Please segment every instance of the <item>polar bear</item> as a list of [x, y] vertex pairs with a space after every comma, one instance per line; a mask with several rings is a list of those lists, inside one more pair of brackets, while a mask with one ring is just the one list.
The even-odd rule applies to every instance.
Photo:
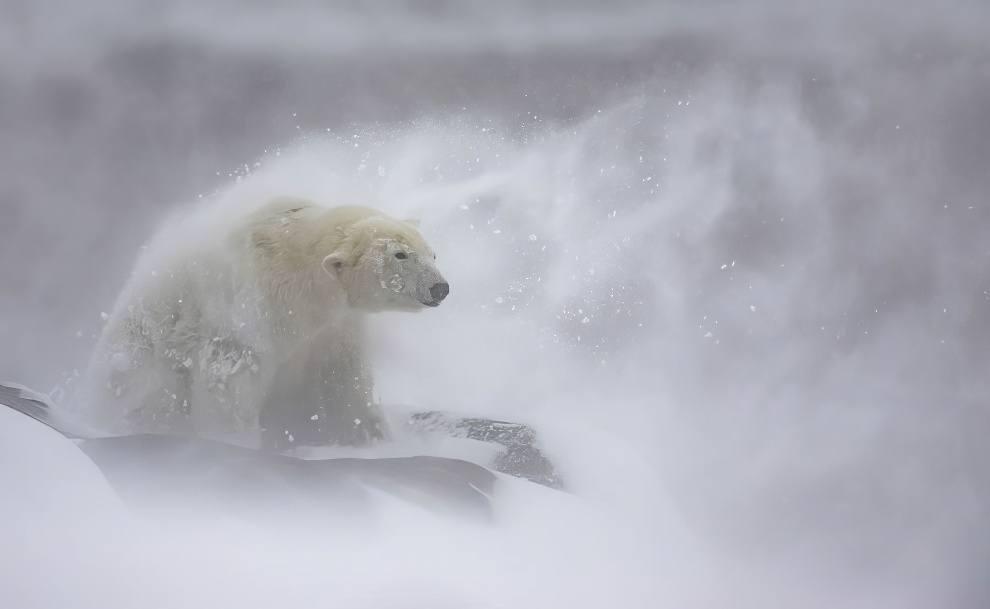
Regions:
[[372, 396], [373, 379], [364, 352], [364, 322], [368, 313], [384, 311], [416, 311], [440, 305], [450, 288], [435, 264], [435, 254], [411, 221], [400, 220], [361, 205], [326, 208], [304, 199], [281, 197], [236, 220], [228, 212], [194, 215], [163, 230], [146, 250], [114, 308], [97, 343], [86, 377], [85, 402], [104, 423], [127, 433], [144, 432], [196, 435], [281, 451], [298, 445], [361, 445], [387, 436], [384, 420]]

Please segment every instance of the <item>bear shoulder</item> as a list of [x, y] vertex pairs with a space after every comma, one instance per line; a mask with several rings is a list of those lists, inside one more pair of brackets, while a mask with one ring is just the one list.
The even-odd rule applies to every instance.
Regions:
[[257, 255], [264, 257], [304, 254], [300, 249], [304, 246], [304, 236], [300, 232], [307, 232], [306, 227], [325, 209], [306, 199], [284, 197], [272, 200], [247, 216], [243, 234], [237, 236], [247, 238], [249, 248]]
[[325, 207], [306, 199], [290, 197], [281, 197], [272, 200], [251, 214], [248, 219], [248, 231], [251, 233], [284, 235], [293, 232], [285, 230], [298, 224], [308, 232], [324, 234], [340, 229], [346, 229], [355, 224], [369, 218], [387, 218], [385, 214], [372, 208], [358, 205], [345, 205], [333, 207]]
[[324, 207], [306, 199], [284, 197], [275, 199], [258, 209], [248, 218], [246, 232], [251, 247], [258, 256], [303, 256], [312, 261], [338, 250], [345, 241], [352, 241], [352, 228], [370, 219], [391, 220], [387, 215], [373, 208], [357, 205], [346, 205], [331, 207]]

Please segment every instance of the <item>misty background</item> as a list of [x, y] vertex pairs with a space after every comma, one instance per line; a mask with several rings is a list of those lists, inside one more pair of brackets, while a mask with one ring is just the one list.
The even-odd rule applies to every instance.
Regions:
[[[373, 202], [390, 212], [419, 216], [452, 290], [445, 306], [413, 318], [384, 315], [374, 331], [381, 399], [523, 421], [534, 425], [578, 494], [634, 525], [644, 546], [666, 551], [670, 508], [719, 564], [683, 585], [724, 589], [730, 606], [977, 607], [990, 604], [990, 452], [985, 439], [990, 431], [990, 9], [981, 3], [509, 2], [290, 2], [271, 7], [249, 1], [73, 2], [4, 0], [0, 5], [0, 377], [47, 392], [85, 368], [90, 348], [143, 245], [172, 210], [236, 186], [319, 196], [322, 203]], [[646, 578], [626, 593], [648, 606], [665, 599]], [[648, 574], [656, 557], [641, 547], [636, 558]]]

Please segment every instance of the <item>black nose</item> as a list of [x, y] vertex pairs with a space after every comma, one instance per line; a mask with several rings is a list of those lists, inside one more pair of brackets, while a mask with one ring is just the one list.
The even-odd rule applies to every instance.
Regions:
[[447, 282], [438, 282], [431, 287], [429, 291], [431, 297], [435, 303], [441, 302], [449, 293], [449, 286]]

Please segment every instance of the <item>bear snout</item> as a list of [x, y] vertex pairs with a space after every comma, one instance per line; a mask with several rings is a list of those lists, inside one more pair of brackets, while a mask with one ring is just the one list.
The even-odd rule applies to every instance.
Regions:
[[438, 306], [449, 293], [449, 286], [447, 282], [442, 281], [436, 283], [430, 287], [429, 292], [432, 299], [431, 303], [426, 303], [430, 306]]

